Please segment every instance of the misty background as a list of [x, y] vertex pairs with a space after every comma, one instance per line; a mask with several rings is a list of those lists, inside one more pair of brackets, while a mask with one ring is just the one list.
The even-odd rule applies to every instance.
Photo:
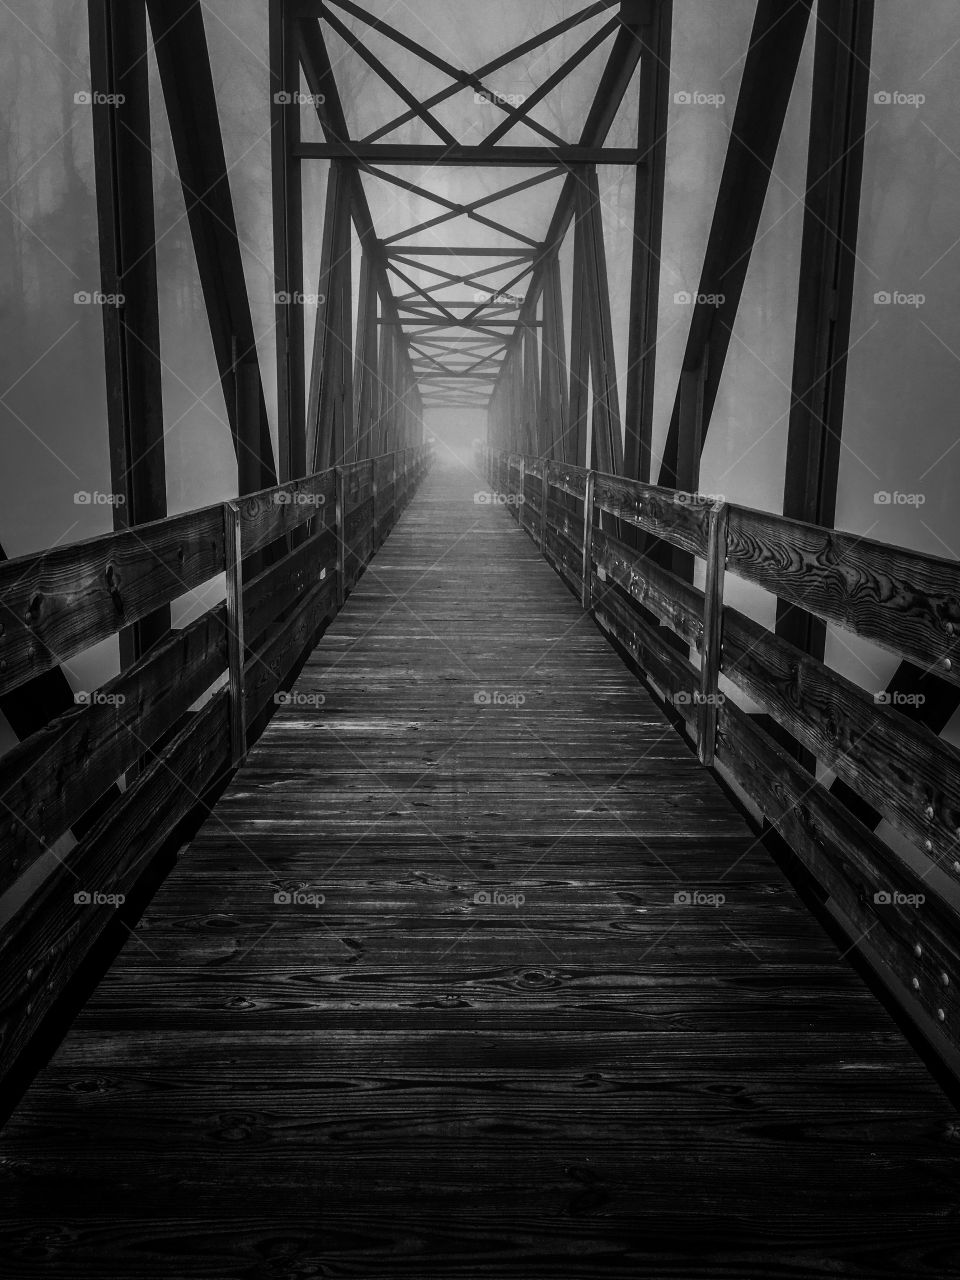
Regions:
[[[960, 12], [954, 0], [877, 0], [858, 261], [836, 526], [954, 560], [960, 547], [957, 489], [960, 333]], [[11, 0], [0, 9], [0, 542], [10, 558], [110, 531], [111, 507], [76, 503], [74, 494], [110, 490], [100, 310], [74, 297], [100, 288], [90, 111], [75, 95], [90, 89], [85, 0]], [[782, 509], [814, 43], [811, 24], [704, 453], [700, 489], [776, 513]], [[681, 295], [695, 295], [755, 9], [755, 0], [675, 0], [670, 110], [653, 443], [657, 477], [692, 309]], [[237, 474], [155, 62], [150, 53], [168, 507], [171, 514], [237, 495]], [[276, 384], [266, 0], [205, 0], [204, 15], [271, 427], [276, 446]], [[374, 0], [367, 7], [458, 66], [473, 67], [585, 5], [564, 0], [410, 0], [406, 5]], [[634, 184], [631, 169], [602, 166], [599, 173], [621, 407], [624, 403]], [[405, 107], [337, 35], [326, 33], [353, 136], [370, 132]], [[607, 41], [533, 111], [540, 122], [575, 142], [609, 48]], [[529, 93], [606, 20], [600, 17], [490, 78], [500, 93]], [[830, 628], [827, 661], [865, 689], [882, 690], [897, 663], [892, 655]], [[404, 169], [393, 171], [459, 202], [523, 179], [527, 170]], [[364, 174], [377, 233], [385, 237], [440, 213], [437, 205]], [[558, 178], [484, 210], [528, 235], [543, 238], [561, 185]], [[305, 292], [317, 289], [327, 162], [311, 161], [304, 169]], [[485, 433], [485, 412], [478, 408], [428, 411], [424, 422], [445, 455], [468, 460], [471, 443]], [[448, 83], [442, 73], [373, 32], [364, 41], [412, 91], [425, 96]], [[437, 116], [463, 143], [476, 142], [493, 123], [493, 109], [463, 90], [437, 108]], [[64, 670], [75, 689], [96, 687], [119, 669], [115, 639], [73, 660]], [[436, 229], [438, 242], [509, 245], [498, 233], [463, 219]], [[727, 599], [769, 626], [774, 622], [774, 599], [732, 580]], [[636, 78], [606, 142], [613, 147], [636, 144]], [[567, 348], [570, 342], [572, 230], [560, 252]], [[384, 139], [402, 142], [434, 140], [415, 119]], [[178, 610], [179, 622], [210, 604], [216, 590]], [[320, 138], [316, 116], [303, 110], [304, 138]], [[503, 141], [543, 141], [520, 124]], [[913, 495], [910, 501], [877, 502], [881, 492]], [[306, 309], [307, 352], [311, 351], [314, 310]], [[362, 22], [337, 12], [353, 33], [365, 32]], [[355, 322], [360, 246], [354, 241]], [[405, 268], [419, 286], [437, 278]], [[913, 297], [912, 303], [876, 301], [877, 295]], [[507, 274], [487, 277], [491, 289], [505, 286]], [[456, 270], [470, 271], [483, 262], [466, 259]], [[12, 739], [0, 722], [0, 748]], [[960, 740], [956, 720], [944, 736]]]

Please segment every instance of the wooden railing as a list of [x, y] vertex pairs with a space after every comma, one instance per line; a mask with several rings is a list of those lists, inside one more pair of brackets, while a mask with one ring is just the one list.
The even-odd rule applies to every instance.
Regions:
[[[243, 759], [249, 737], [263, 727], [280, 690], [322, 626], [336, 611], [406, 504], [430, 463], [425, 446], [326, 471], [219, 505], [0, 564], [0, 694], [11, 692], [163, 606], [226, 573], [226, 600], [165, 638], [147, 655], [0, 757], [0, 894], [38, 866], [58, 839], [77, 825], [76, 840], [0, 930], [0, 1075], [7, 1071], [153, 856], [209, 790]], [[83, 821], [98, 798], [108, 797], [107, 809], [90, 824]], [[129, 784], [122, 792], [115, 784], [127, 773]]]
[[[602, 627], [628, 652], [690, 726], [702, 762], [719, 767], [776, 830], [828, 894], [848, 931], [887, 985], [957, 1070], [960, 1017], [960, 753], [913, 717], [903, 714], [884, 691], [866, 691], [724, 602], [724, 576], [730, 573], [956, 684], [960, 679], [960, 564], [827, 528], [540, 459], [505, 454], [482, 448], [482, 464], [492, 486]], [[864, 824], [809, 770], [718, 686], [723, 676], [915, 846], [911, 857], [901, 856]], [[637, 550], [644, 544], [675, 547], [705, 561], [705, 590], [663, 567], [665, 558]]]

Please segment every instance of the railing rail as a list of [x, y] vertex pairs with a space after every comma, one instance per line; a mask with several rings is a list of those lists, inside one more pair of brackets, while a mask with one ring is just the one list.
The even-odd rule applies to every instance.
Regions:
[[[703, 763], [721, 768], [821, 884], [852, 935], [892, 990], [957, 1069], [960, 1023], [960, 751], [887, 701], [884, 691], [868, 692], [730, 606], [723, 598], [726, 577], [736, 576], [956, 683], [960, 680], [960, 564], [703, 496], [675, 491], [544, 459], [512, 456], [481, 446], [488, 481], [509, 499], [508, 507], [602, 627], [624, 647], [688, 724]], [[912, 857], [903, 856], [860, 821], [820, 780], [720, 689], [724, 680], [739, 690], [915, 846]], [[704, 560], [704, 590], [669, 571], [660, 560], [624, 540], [632, 528]]]
[[[431, 464], [425, 445], [327, 471], [225, 503], [35, 555], [0, 563], [0, 692], [8, 692], [107, 638], [164, 603], [173, 602], [225, 574], [226, 599], [168, 636], [143, 658], [0, 757], [0, 893], [10, 890], [76, 827], [77, 840], [33, 893], [24, 892], [18, 909], [0, 931], [0, 1076], [6, 1073], [141, 873], [145, 865], [208, 790], [241, 760], [285, 682], [324, 622], [336, 612]], [[84, 827], [84, 815], [134, 766], [138, 774], [91, 827]]]

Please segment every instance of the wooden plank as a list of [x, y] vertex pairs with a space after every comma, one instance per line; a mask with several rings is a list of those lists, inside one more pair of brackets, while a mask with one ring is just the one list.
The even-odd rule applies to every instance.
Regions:
[[724, 611], [722, 672], [742, 688], [820, 760], [946, 871], [960, 882], [960, 864], [957, 860], [956, 833], [960, 823], [960, 752], [922, 725], [885, 705], [878, 705], [874, 696], [728, 606]]
[[730, 507], [728, 570], [804, 609], [929, 668], [951, 683], [960, 684], [960, 567], [957, 563], [845, 533], [738, 507]]
[[325, 525], [332, 522], [335, 493], [335, 479], [333, 471], [327, 469], [302, 479], [276, 486], [239, 498], [244, 553], [245, 557], [266, 546], [311, 520], [319, 520]]
[[0, 563], [0, 692], [11, 690], [88, 648], [210, 579], [224, 569], [223, 508], [212, 506], [122, 532]]
[[9, 1217], [0, 1226], [0, 1258], [14, 1274], [165, 1278], [232, 1276], [263, 1261], [362, 1276], [522, 1276], [569, 1280], [876, 1275], [915, 1277], [957, 1270], [955, 1112], [884, 1010], [805, 909], [725, 793], [502, 508], [473, 504], [476, 476], [455, 468], [434, 471], [296, 679], [302, 700], [276, 716], [161, 889], [57, 1054], [24, 1097], [0, 1141]]
[[283, 613], [324, 575], [335, 573], [336, 559], [336, 535], [332, 529], [324, 528], [299, 546], [292, 553], [244, 585], [244, 632], [248, 646], [253, 646]]
[[692, 647], [699, 649], [703, 638], [704, 595], [701, 590], [656, 564], [648, 557], [642, 556], [609, 533], [595, 528], [593, 538], [594, 558], [599, 576], [601, 571], [639, 604], [652, 613]]
[[920, 876], [857, 819], [734, 703], [727, 701], [719, 708], [718, 758], [788, 844], [798, 859], [833, 898], [852, 928], [853, 945], [875, 951], [917, 1005], [928, 1013], [953, 1046], [960, 1044], [960, 953], [957, 912], [948, 904], [949, 882], [938, 870]]
[[663, 636], [641, 619], [612, 588], [604, 590], [600, 587], [594, 595], [594, 616], [603, 629], [617, 641], [643, 671], [653, 679], [671, 700], [677, 712], [693, 726], [697, 723], [696, 693], [699, 683], [699, 672], [690, 662], [663, 642]]
[[248, 725], [253, 724], [279, 691], [287, 675], [312, 641], [321, 623], [336, 610], [336, 583], [330, 576], [311, 589], [293, 613], [274, 628], [264, 643], [248, 660], [245, 670], [246, 720]]
[[596, 486], [596, 501], [598, 506], [619, 519], [669, 541], [673, 545], [700, 557], [705, 555], [708, 541], [709, 501], [658, 486], [647, 485], [606, 475], [598, 475]]
[[60, 716], [0, 757], [0, 892], [4, 891], [52, 845], [160, 736], [164, 734], [225, 669], [227, 653], [224, 607], [218, 606], [182, 630], [173, 632], [154, 651], [100, 688], [89, 701]]
[[[116, 901], [98, 901], [95, 895], [128, 895], [152, 856], [229, 762], [229, 727], [226, 692], [218, 693], [183, 729], [160, 756], [156, 756], [104, 816], [71, 851], [67, 862], [52, 874], [0, 933], [0, 1074], [6, 1073], [99, 935], [116, 914]], [[75, 894], [90, 895], [90, 901], [75, 901]]]

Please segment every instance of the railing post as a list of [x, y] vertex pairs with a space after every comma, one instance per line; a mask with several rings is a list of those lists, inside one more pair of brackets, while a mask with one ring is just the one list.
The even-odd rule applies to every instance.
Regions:
[[338, 609], [343, 607], [346, 595], [345, 573], [346, 569], [345, 538], [346, 533], [345, 524], [345, 495], [344, 468], [336, 467], [336, 507], [335, 512], [337, 547], [337, 603]]
[[517, 498], [516, 512], [518, 524], [522, 531], [524, 527], [523, 522], [523, 510], [525, 499], [525, 456], [520, 454], [519, 469], [519, 492]]
[[546, 539], [547, 517], [547, 506], [549, 498], [550, 476], [551, 461], [545, 458], [541, 486], [540, 538], [540, 545], [541, 553], [546, 559], [547, 551]]
[[586, 479], [584, 495], [583, 550], [582, 567], [582, 590], [581, 599], [583, 608], [589, 610], [592, 606], [592, 556], [595, 484], [596, 480], [596, 471], [590, 470]]
[[716, 503], [711, 507], [709, 518], [704, 602], [703, 637], [701, 652], [700, 685], [700, 704], [698, 710], [698, 758], [702, 764], [712, 765], [714, 760], [718, 714], [718, 690], [722, 637], [724, 582], [727, 546], [728, 504]]
[[377, 549], [379, 544], [378, 539], [379, 532], [378, 527], [377, 502], [378, 487], [377, 482], [377, 470], [378, 464], [376, 458], [372, 462], [372, 545], [371, 556]]
[[228, 502], [223, 505], [226, 584], [226, 600], [229, 704], [231, 739], [231, 759], [234, 767], [239, 767], [246, 755], [245, 694], [244, 662], [245, 656], [243, 621], [243, 590], [242, 545], [240, 510], [238, 502]]

